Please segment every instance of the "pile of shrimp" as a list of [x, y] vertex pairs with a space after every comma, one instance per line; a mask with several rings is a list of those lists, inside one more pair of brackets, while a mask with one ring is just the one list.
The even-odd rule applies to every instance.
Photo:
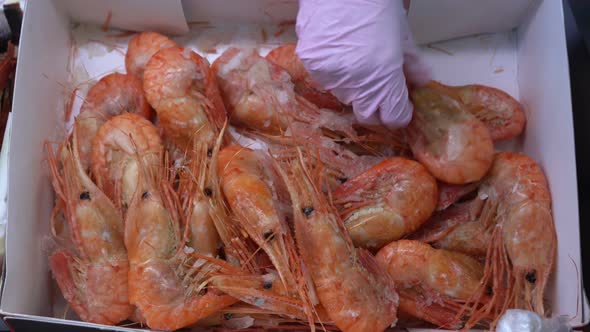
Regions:
[[[56, 199], [50, 222], [55, 246], [48, 258], [53, 277], [70, 308], [84, 321], [110, 325], [130, 325], [168, 331], [191, 327], [215, 330], [250, 330], [263, 329], [345, 331], [383, 331], [392, 327], [431, 326], [448, 329], [493, 328], [505, 310], [520, 307], [545, 316], [544, 293], [556, 256], [556, 236], [547, 181], [538, 163], [523, 153], [496, 152], [494, 142], [517, 138], [527, 125], [522, 105], [505, 92], [483, 85], [449, 86], [435, 81], [410, 91], [415, 113], [409, 127], [393, 133], [379, 126], [360, 126], [349, 108], [313, 81], [295, 54], [294, 45], [279, 46], [264, 57], [252, 49], [229, 48], [212, 64], [197, 53], [154, 31], [137, 34], [129, 43], [125, 59], [126, 73], [110, 73], [98, 81], [90, 90], [68, 136], [57, 146], [46, 143], [47, 157]], [[242, 143], [241, 136], [259, 143], [256, 147]]]

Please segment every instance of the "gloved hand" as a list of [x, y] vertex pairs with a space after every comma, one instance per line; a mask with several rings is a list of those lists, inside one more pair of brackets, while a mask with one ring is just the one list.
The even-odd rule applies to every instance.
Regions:
[[411, 85], [424, 85], [430, 78], [430, 70], [419, 57], [409, 30], [405, 12], [401, 0], [300, 0], [296, 26], [298, 41], [296, 52], [313, 79], [326, 90], [330, 90], [341, 102], [352, 105], [356, 118], [360, 123], [369, 125], [382, 124], [392, 129], [405, 127], [412, 119], [413, 107], [409, 99], [406, 78]]

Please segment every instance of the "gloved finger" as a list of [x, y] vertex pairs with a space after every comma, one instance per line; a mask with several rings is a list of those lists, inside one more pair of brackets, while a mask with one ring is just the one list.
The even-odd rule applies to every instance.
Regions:
[[352, 102], [353, 112], [357, 120], [360, 124], [367, 125], [376, 126], [382, 124], [379, 118], [378, 112], [379, 110], [380, 100], [374, 96], [366, 96], [365, 98], [361, 98], [357, 99]]
[[411, 121], [413, 113], [413, 106], [410, 100], [405, 78], [402, 72], [398, 75], [395, 75], [387, 94], [379, 106], [379, 118], [383, 125], [392, 130], [406, 127]]

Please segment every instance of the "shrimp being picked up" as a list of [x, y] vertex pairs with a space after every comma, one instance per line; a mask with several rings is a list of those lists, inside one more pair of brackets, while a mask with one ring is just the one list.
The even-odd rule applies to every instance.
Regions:
[[420, 163], [411, 160], [399, 157], [387, 159], [337, 187], [333, 193], [333, 199], [340, 212], [345, 225], [355, 245], [371, 249], [378, 249], [388, 243], [414, 231], [428, 219], [436, 207], [438, 196], [436, 181]]
[[296, 44], [288, 44], [276, 48], [272, 50], [267, 54], [266, 59], [281, 67], [288, 72], [295, 86], [295, 92], [302, 96], [319, 107], [338, 111], [343, 109], [343, 104], [333, 95], [329, 92], [321, 89], [317, 82], [313, 81], [298, 57], [295, 52]]
[[[429, 245], [415, 240], [400, 240], [389, 244], [381, 249], [377, 254], [376, 259], [395, 281], [400, 294], [400, 310], [417, 318], [423, 319], [437, 325], [442, 328], [456, 328], [461, 322], [455, 321], [462, 308], [462, 303], [470, 298], [479, 289], [484, 273], [484, 266], [476, 260], [466, 255], [440, 249], [434, 249]], [[422, 300], [425, 302], [417, 305], [417, 300]], [[415, 310], [422, 306], [423, 310]], [[450, 316], [446, 312], [455, 313]]]
[[219, 93], [214, 73], [212, 72], [206, 59], [190, 50], [176, 47], [162, 49], [153, 55], [147, 64], [144, 74], [143, 86], [147, 100], [157, 113], [160, 127], [164, 129], [164, 138], [170, 141], [183, 153], [192, 149], [193, 140], [206, 142], [209, 149], [213, 147], [226, 118], [225, 108]]
[[92, 168], [97, 184], [113, 202], [125, 211], [129, 205], [136, 189], [139, 177], [137, 161], [140, 157], [143, 164], [151, 168], [159, 168], [162, 161], [163, 151], [163, 146], [156, 127], [149, 121], [137, 115], [131, 113], [127, 113], [114, 117], [105, 123], [99, 130], [93, 142], [92, 157]]
[[63, 210], [71, 238], [65, 240], [73, 245], [71, 249], [61, 248], [50, 254], [49, 265], [66, 301], [82, 320], [95, 323], [113, 325], [127, 319], [135, 311], [128, 298], [128, 278], [129, 264], [123, 238], [123, 220], [119, 211], [109, 199], [92, 181], [86, 173], [79, 156], [77, 145], [77, 130], [74, 129], [72, 142], [63, 147], [65, 151], [61, 170], [55, 156], [48, 146], [48, 160], [53, 179], [52, 183], [58, 198], [63, 204]]
[[90, 168], [92, 143], [100, 127], [111, 118], [122, 113], [135, 113], [147, 119], [151, 117], [151, 108], [144, 96], [142, 85], [140, 80], [134, 76], [117, 73], [112, 73], [99, 80], [89, 91], [80, 110], [80, 114], [76, 118], [75, 125], [78, 130], [78, 146], [81, 162], [85, 169]]
[[218, 271], [219, 267], [205, 260], [192, 257], [189, 250], [185, 250], [185, 243], [181, 234], [177, 199], [171, 187], [170, 180], [165, 178], [161, 172], [151, 173], [139, 160], [140, 180], [137, 189], [127, 213], [125, 224], [125, 245], [128, 251], [129, 263], [129, 301], [138, 307], [148, 326], [153, 329], [164, 330], [175, 330], [192, 324], [237, 301], [233, 298], [211, 289], [201, 289], [201, 285], [207, 280], [212, 273]]
[[[487, 253], [485, 280], [493, 283], [493, 292], [505, 292], [504, 296], [498, 298], [496, 302], [473, 313], [471, 322], [475, 321], [495, 308], [500, 307], [499, 317], [507, 309], [523, 309], [533, 311], [542, 316], [546, 315], [543, 299], [546, 286], [556, 258], [557, 237], [551, 209], [551, 197], [546, 178], [538, 164], [530, 157], [522, 153], [502, 152], [496, 154], [492, 168], [483, 183], [480, 192], [488, 196], [488, 204], [496, 208], [490, 213], [482, 214], [484, 219], [490, 218], [496, 225], [491, 233], [490, 246]], [[473, 297], [474, 301], [485, 295], [485, 289], [481, 289]], [[485, 219], [480, 222], [491, 222]]]
[[[373, 256], [365, 250], [355, 248], [342, 222], [319, 189], [320, 175], [310, 173], [304, 162], [305, 159], [300, 152], [298, 158], [293, 161], [286, 161], [278, 167], [282, 177], [287, 185], [291, 197], [294, 217], [295, 237], [303, 260], [310, 272], [320, 302], [335, 325], [343, 331], [383, 331], [397, 321], [398, 296], [392, 279], [381, 269]], [[321, 167], [316, 167], [316, 171], [321, 175]]]
[[163, 49], [177, 46], [175, 42], [165, 36], [155, 32], [142, 32], [130, 40], [125, 57], [125, 65], [127, 73], [135, 76], [142, 80], [144, 75], [145, 68], [148, 62], [154, 54]]
[[415, 157], [438, 179], [451, 184], [465, 184], [479, 180], [487, 173], [493, 160], [494, 148], [490, 134], [486, 126], [454, 99], [426, 86], [416, 89], [412, 93], [412, 99], [415, 109], [414, 115], [407, 130], [410, 147]]

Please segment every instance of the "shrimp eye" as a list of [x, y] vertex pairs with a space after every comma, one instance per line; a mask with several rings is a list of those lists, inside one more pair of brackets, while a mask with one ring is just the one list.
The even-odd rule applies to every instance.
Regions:
[[212, 157], [212, 151], [213, 153], [212, 149], [208, 149], [207, 151], [207, 155], [208, 157]]
[[87, 191], [83, 191], [85, 192], [80, 193], [79, 198], [81, 200], [91, 200], [90, 193]]
[[533, 284], [536, 282], [536, 274], [533, 270], [532, 272], [528, 272], [525, 277], [527, 281]]
[[141, 197], [143, 198], [141, 199], [145, 199], [149, 197], [150, 195], [151, 194], [147, 191], [145, 192], [143, 192]]
[[210, 188], [206, 187], [205, 189], [204, 187], [204, 193], [207, 197], [211, 197], [212, 195], [212, 190]]
[[311, 214], [312, 213], [314, 212], [314, 208], [312, 207], [304, 207], [302, 210], [302, 211], [305, 215], [309, 217]]
[[233, 314], [229, 313], [224, 313], [223, 316], [225, 320], [230, 320], [233, 316]]
[[486, 286], [486, 295], [491, 295], [493, 294], [493, 290], [491, 286], [487, 285], [489, 286]]
[[272, 283], [271, 281], [267, 281], [263, 283], [263, 287], [264, 289], [268, 289], [272, 288]]
[[263, 235], [265, 239], [266, 240], [267, 240], [271, 239], [274, 235], [275, 234], [271, 231], [269, 231], [263, 234]]
[[342, 177], [338, 178], [338, 180], [341, 184], [347, 182], [348, 180], [348, 178], [346, 177]]

